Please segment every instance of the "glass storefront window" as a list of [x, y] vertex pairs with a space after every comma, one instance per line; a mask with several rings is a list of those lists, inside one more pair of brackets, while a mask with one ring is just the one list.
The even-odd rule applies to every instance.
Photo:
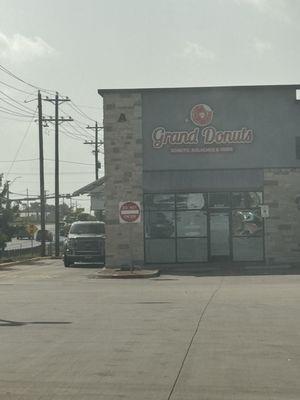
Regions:
[[230, 193], [226, 192], [217, 192], [213, 193], [209, 193], [209, 207], [214, 208], [226, 208], [230, 207]]
[[181, 211], [176, 213], [177, 233], [177, 237], [203, 237], [207, 236], [207, 216], [206, 212], [200, 211]]
[[263, 237], [233, 237], [233, 261], [263, 261]]
[[258, 206], [262, 204], [262, 192], [233, 192], [232, 195], [232, 208], [255, 208], [260, 207]]
[[175, 217], [174, 212], [170, 211], [145, 211], [145, 218], [146, 238], [170, 238], [175, 236]]
[[254, 236], [262, 236], [263, 232], [263, 220], [260, 214], [260, 208], [255, 210], [234, 210], [232, 213], [232, 232], [233, 236], [245, 236], [249, 237]]
[[146, 261], [152, 263], [171, 263], [176, 262], [175, 245], [175, 239], [148, 239], [145, 243]]
[[146, 210], [171, 210], [175, 209], [175, 195], [173, 194], [146, 194], [144, 197], [144, 206]]
[[262, 203], [263, 196], [262, 192], [256, 191], [230, 192], [188, 193], [166, 194], [144, 194], [145, 255], [146, 262], [155, 263], [203, 262], [212, 260], [216, 257], [226, 257], [235, 261], [262, 261], [264, 257], [264, 223], [261, 213], [260, 207]]
[[181, 238], [177, 240], [177, 258], [178, 262], [201, 262], [207, 261], [208, 257], [207, 252], [207, 238]]
[[176, 197], [176, 208], [179, 209], [202, 209], [206, 207], [206, 194], [200, 193], [188, 193], [186, 194], [177, 194]]

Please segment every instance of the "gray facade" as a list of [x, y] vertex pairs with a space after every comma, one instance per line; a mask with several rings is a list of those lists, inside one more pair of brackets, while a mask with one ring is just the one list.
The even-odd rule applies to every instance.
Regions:
[[[107, 238], [106, 251], [108, 265], [121, 265], [129, 262], [164, 263], [205, 262], [221, 260], [239, 261], [293, 262], [298, 260], [300, 250], [298, 197], [300, 193], [300, 161], [296, 154], [296, 139], [300, 125], [300, 105], [295, 98], [296, 85], [284, 86], [231, 87], [170, 89], [112, 90], [98, 90], [104, 99], [105, 185]], [[119, 203], [123, 201], [139, 201], [143, 206], [143, 221], [138, 224], [119, 224]], [[263, 205], [269, 206], [269, 216], [262, 219], [260, 210]]]
[[[295, 96], [296, 86], [259, 86], [255, 87], [234, 87], [190, 89], [177, 89], [162, 91], [143, 91], [143, 127], [144, 149], [144, 170], [184, 170], [203, 169], [210, 170], [215, 169], [256, 168], [300, 167], [300, 161], [295, 158], [295, 138], [298, 134], [300, 123], [300, 103], [296, 101]], [[223, 147], [233, 147], [233, 152], [205, 153], [170, 153], [170, 148], [177, 150], [176, 145], [172, 146], [165, 145], [161, 148], [157, 149], [153, 147], [152, 134], [156, 127], [162, 127], [171, 132], [186, 131], [191, 132], [194, 128], [199, 128], [199, 144], [191, 147], [198, 148], [203, 146], [203, 137], [200, 133], [208, 126], [212, 126], [218, 131], [238, 131], [244, 128], [253, 131], [253, 139], [252, 143], [228, 145]], [[198, 104], [204, 104], [209, 106], [213, 112], [212, 120], [208, 125], [198, 126], [191, 120], [191, 109]], [[205, 147], [217, 147], [212, 144]]]

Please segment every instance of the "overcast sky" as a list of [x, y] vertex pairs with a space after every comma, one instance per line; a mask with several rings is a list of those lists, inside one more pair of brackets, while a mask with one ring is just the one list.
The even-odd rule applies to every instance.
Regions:
[[[230, 85], [283, 84], [300, 84], [300, 30], [299, 25], [300, 1], [296, 0], [87, 0], [0, 0], [0, 64], [25, 81], [37, 86], [56, 91], [70, 98], [91, 120], [74, 110], [69, 103], [59, 106], [63, 116], [69, 115], [76, 119], [74, 124], [63, 123], [60, 140], [61, 176], [61, 193], [70, 193], [94, 180], [94, 173], [92, 147], [82, 143], [93, 133], [84, 128], [86, 124], [93, 124], [93, 119], [102, 123], [102, 104], [97, 88], [171, 87]], [[35, 90], [0, 70], [0, 132], [1, 136], [0, 157], [0, 169], [8, 180], [12, 181], [11, 192], [25, 194], [28, 188], [30, 194], [39, 194], [38, 155], [38, 128], [32, 116], [36, 108], [36, 101], [24, 104], [32, 110], [25, 110], [20, 103], [35, 99]], [[46, 189], [48, 193], [54, 193], [54, 135], [52, 129], [45, 129], [45, 157]], [[45, 113], [54, 115], [54, 106], [44, 102]], [[29, 93], [24, 93], [8, 87], [6, 84]], [[79, 203], [88, 207], [86, 200]], [[29, 115], [24, 117], [15, 113]]]

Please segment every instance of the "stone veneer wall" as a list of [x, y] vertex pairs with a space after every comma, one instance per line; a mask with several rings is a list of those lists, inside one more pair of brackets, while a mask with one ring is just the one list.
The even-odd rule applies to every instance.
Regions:
[[142, 114], [142, 103], [140, 93], [130, 93], [112, 93], [104, 94], [103, 98], [104, 104], [104, 135], [105, 157], [105, 194], [106, 226], [106, 263], [107, 267], [124, 265], [133, 261], [140, 264], [144, 261], [144, 242], [143, 223], [135, 224], [119, 224], [119, 202], [124, 201], [140, 201], [142, 206], [143, 200], [143, 186], [142, 182], [143, 170]]
[[300, 169], [290, 168], [284, 169], [266, 169], [264, 172], [264, 204], [269, 205], [270, 217], [265, 219], [265, 254], [267, 263], [277, 262], [281, 263], [292, 262], [300, 262], [300, 209], [297, 204], [296, 200], [300, 193]]

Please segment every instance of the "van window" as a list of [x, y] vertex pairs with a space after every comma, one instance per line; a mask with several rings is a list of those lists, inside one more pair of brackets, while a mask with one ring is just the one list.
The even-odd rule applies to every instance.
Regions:
[[71, 226], [69, 233], [74, 234], [104, 234], [105, 232], [105, 228], [104, 224], [90, 224], [86, 223], [88, 224], [75, 224]]

